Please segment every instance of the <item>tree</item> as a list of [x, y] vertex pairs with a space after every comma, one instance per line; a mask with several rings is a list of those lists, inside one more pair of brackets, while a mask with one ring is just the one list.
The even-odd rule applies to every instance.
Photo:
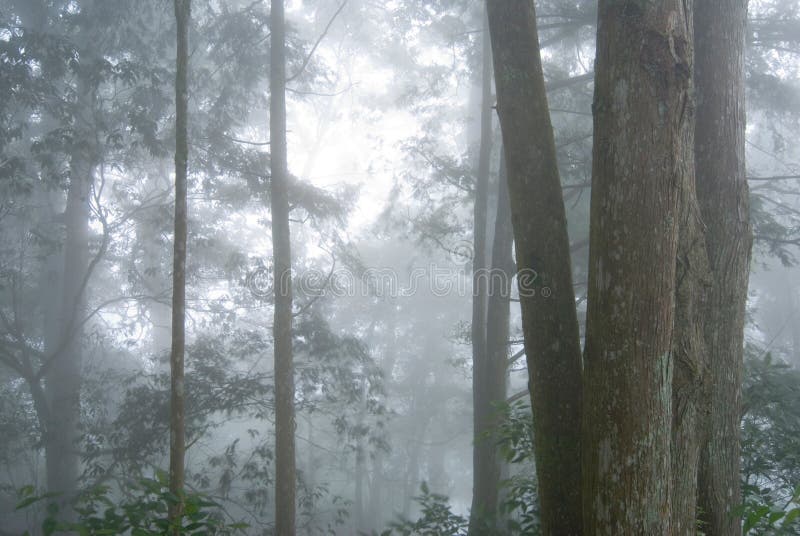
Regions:
[[[184, 484], [185, 432], [184, 411], [185, 298], [186, 276], [187, 222], [188, 106], [188, 31], [191, 9], [191, 0], [175, 0], [174, 8], [177, 25], [177, 50], [175, 90], [176, 100], [175, 195], [172, 312], [172, 336], [170, 358], [170, 434], [169, 489], [177, 497], [182, 497]], [[170, 519], [174, 522], [179, 521], [183, 513], [183, 498], [170, 505]], [[180, 534], [180, 522], [176, 523], [175, 533]]]
[[535, 10], [532, 0], [489, 0], [487, 4], [494, 62], [498, 110], [506, 160], [525, 342], [534, 425], [534, 435], [543, 529], [545, 533], [581, 534], [581, 467], [580, 463], [581, 357], [578, 322], [572, 283], [570, 252], [565, 211], [539, 49]]
[[670, 463], [674, 317], [679, 226], [682, 213], [682, 192], [692, 178], [684, 159], [692, 152], [686, 146], [691, 126], [691, 95], [692, 53], [691, 14], [684, 11], [685, 2], [670, 1], [655, 3], [601, 1], [599, 6], [594, 111], [594, 136], [587, 325], [584, 378], [583, 449], [584, 527], [591, 533], [670, 534], [671, 515], [670, 484], [672, 476]]
[[474, 192], [473, 221], [473, 281], [471, 335], [473, 370], [472, 379], [473, 401], [473, 491], [469, 530], [471, 535], [479, 533], [478, 526], [482, 523], [481, 519], [493, 519], [496, 508], [496, 491], [498, 482], [492, 478], [493, 464], [491, 457], [494, 446], [486, 435], [490, 433], [492, 408], [487, 387], [490, 380], [486, 375], [488, 355], [487, 340], [488, 301], [487, 258], [487, 220], [492, 140], [492, 68], [491, 45], [486, 21], [481, 46], [480, 146]]
[[275, 534], [289, 536], [295, 533], [296, 488], [295, 477], [295, 444], [294, 387], [292, 345], [292, 308], [291, 243], [289, 221], [289, 196], [286, 130], [286, 74], [284, 0], [272, 0], [270, 16], [271, 36], [270, 87], [270, 122], [271, 168], [270, 182], [273, 254], [274, 317], [273, 332], [274, 345], [276, 465], [275, 486]]
[[705, 426], [710, 436], [702, 454], [699, 501], [706, 533], [713, 535], [736, 535], [741, 533], [740, 521], [732, 512], [741, 502], [740, 479], [740, 443], [741, 388], [743, 377], [744, 328], [752, 241], [749, 216], [749, 197], [745, 165], [745, 78], [744, 65], [747, 0], [726, 0], [719, 2], [695, 2], [695, 22], [697, 114], [695, 136], [695, 154], [698, 201], [707, 230], [707, 249], [713, 277], [703, 328], [709, 355], [709, 420]]
[[487, 284], [488, 291], [486, 343], [486, 356], [482, 367], [478, 370], [480, 378], [480, 388], [484, 401], [480, 436], [475, 438], [474, 451], [480, 462], [474, 469], [480, 472], [474, 493], [481, 501], [476, 505], [474, 499], [470, 519], [470, 525], [477, 535], [493, 526], [499, 529], [503, 526], [499, 508], [503, 470], [503, 459], [499, 447], [501, 426], [505, 417], [501, 409], [506, 401], [509, 360], [509, 335], [512, 283], [514, 271], [514, 263], [512, 258], [513, 238], [505, 161], [501, 158], [491, 259], [491, 268], [488, 272]]

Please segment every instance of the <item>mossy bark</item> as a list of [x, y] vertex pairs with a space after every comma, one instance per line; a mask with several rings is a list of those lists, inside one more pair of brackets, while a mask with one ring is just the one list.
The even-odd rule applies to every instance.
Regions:
[[581, 436], [581, 355], [578, 323], [574, 295], [566, 217], [542, 68], [534, 6], [532, 0], [489, 0], [487, 4], [495, 70], [497, 101], [506, 161], [525, 343], [534, 426], [534, 445], [543, 532], [547, 534], [581, 534]]
[[671, 447], [676, 291], [676, 263], [686, 187], [691, 179], [690, 167], [683, 161], [690, 152], [692, 49], [691, 12], [683, 11], [692, 1], [668, 0], [661, 2], [601, 0], [599, 4], [594, 111], [594, 139], [587, 328], [585, 355], [583, 432], [583, 503], [585, 534], [672, 534], [672, 480]]
[[707, 228], [707, 245], [713, 280], [703, 326], [709, 355], [709, 386], [708, 419], [703, 426], [710, 434], [702, 454], [699, 501], [706, 534], [732, 536], [741, 535], [741, 523], [732, 510], [741, 503], [739, 438], [745, 314], [752, 242], [745, 165], [745, 76], [744, 59], [747, 0], [720, 0], [715, 2], [697, 2], [695, 9], [696, 39], [696, 72], [697, 110], [695, 144], [698, 199], [703, 220]]

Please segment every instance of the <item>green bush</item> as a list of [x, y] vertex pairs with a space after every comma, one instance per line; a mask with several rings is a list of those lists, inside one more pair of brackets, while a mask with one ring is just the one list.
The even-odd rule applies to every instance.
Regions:
[[[128, 491], [129, 498], [119, 501], [113, 500], [110, 488], [106, 486], [96, 486], [80, 494], [70, 505], [75, 514], [73, 520], [65, 520], [55, 494], [36, 495], [33, 486], [20, 489], [20, 501], [17, 510], [31, 508], [35, 505], [45, 505], [42, 533], [46, 536], [64, 532], [86, 536], [129, 534], [133, 536], [158, 536], [175, 533], [176, 525], [168, 519], [168, 509], [179, 502], [180, 498], [168, 490], [165, 475], [161, 474], [155, 479], [141, 479]], [[241, 523], [227, 524], [219, 514], [219, 505], [199, 494], [189, 493], [183, 495], [184, 512], [179, 521], [181, 535], [196, 536], [204, 535], [225, 536], [241, 533], [248, 526]]]

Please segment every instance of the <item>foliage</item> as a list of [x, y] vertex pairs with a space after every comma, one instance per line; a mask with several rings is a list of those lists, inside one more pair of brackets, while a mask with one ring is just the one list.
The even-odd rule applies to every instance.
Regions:
[[[496, 409], [504, 415], [500, 425], [498, 447], [506, 462], [510, 464], [512, 475], [502, 482], [500, 509], [505, 526], [501, 533], [533, 536], [540, 534], [537, 488], [533, 463], [533, 452], [532, 418], [530, 408], [524, 399], [507, 404], [499, 404]], [[444, 535], [456, 535], [465, 533], [468, 522], [462, 517], [453, 513], [446, 497], [442, 495], [431, 493], [427, 485], [423, 483], [420, 496], [414, 498], [421, 505], [421, 516], [417, 521], [403, 520], [390, 524], [390, 529], [382, 533], [382, 536], [419, 534], [435, 536]]]
[[800, 372], [773, 358], [771, 354], [753, 355], [761, 350], [751, 347], [747, 349], [750, 356], [746, 361], [746, 371], [743, 394], [742, 443], [742, 471], [744, 503], [739, 510], [744, 522], [744, 532], [752, 534], [800, 534], [800, 487], [796, 487], [800, 479], [800, 382]]
[[526, 400], [518, 400], [508, 404], [500, 405], [498, 409], [504, 413], [505, 417], [500, 423], [499, 442], [500, 451], [513, 472], [511, 476], [502, 482], [503, 490], [500, 505], [500, 512], [504, 515], [508, 530], [514, 534], [527, 535], [536, 535], [540, 534], [537, 488], [534, 463], [533, 424], [530, 407]]
[[767, 488], [760, 489], [754, 485], [745, 490], [747, 501], [736, 513], [743, 518], [743, 534], [764, 535], [800, 534], [800, 487], [797, 488], [791, 498], [783, 504], [776, 503], [773, 497], [772, 490]]
[[424, 536], [465, 536], [468, 525], [467, 519], [452, 512], [446, 496], [430, 492], [427, 485], [424, 481], [421, 485], [421, 495], [415, 497], [421, 508], [421, 517], [415, 521], [404, 519], [391, 523], [389, 529], [381, 533], [381, 536], [390, 536], [394, 535], [405, 536], [419, 535]]
[[[122, 534], [130, 532], [131, 536], [154, 536], [168, 534], [178, 527], [167, 518], [168, 506], [179, 501], [179, 497], [168, 491], [167, 476], [160, 472], [157, 479], [141, 479], [128, 490], [128, 498], [116, 502], [108, 486], [97, 486], [81, 494], [71, 505], [77, 516], [77, 521], [65, 521], [59, 517], [60, 509], [56, 496], [52, 494], [37, 496], [32, 486], [23, 488], [20, 492], [20, 501], [16, 509], [28, 508], [38, 503], [46, 503], [46, 512], [42, 525], [42, 533], [46, 536], [63, 532], [78, 534], [84, 536]], [[180, 533], [187, 535], [212, 535], [223, 536], [243, 533], [247, 525], [240, 523], [226, 523], [219, 513], [219, 505], [199, 494], [188, 493], [183, 497], [184, 514], [180, 521]]]

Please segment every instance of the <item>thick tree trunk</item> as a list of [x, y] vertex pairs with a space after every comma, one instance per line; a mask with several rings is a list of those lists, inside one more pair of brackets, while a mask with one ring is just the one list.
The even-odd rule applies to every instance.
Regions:
[[[188, 149], [188, 95], [187, 82], [188, 60], [188, 29], [190, 17], [190, 0], [174, 0], [174, 9], [177, 23], [176, 96], [175, 200], [174, 229], [172, 319], [172, 334], [170, 360], [171, 394], [170, 401], [170, 448], [169, 487], [171, 492], [177, 496], [182, 496], [184, 483], [185, 433], [184, 410], [185, 301], [187, 229], [187, 171]], [[177, 524], [173, 533], [179, 534], [183, 505], [182, 501], [177, 504], [171, 504], [169, 515], [171, 521]]]
[[291, 250], [289, 216], [285, 86], [286, 82], [284, 0], [271, 0], [270, 138], [271, 142], [271, 204], [275, 302], [273, 331], [274, 345], [276, 459], [275, 492], [275, 533], [280, 536], [291, 536], [295, 534], [296, 489], [295, 476], [295, 437], [294, 384], [292, 346], [292, 301]]
[[702, 454], [699, 503], [705, 523], [703, 530], [710, 535], [741, 535], [740, 521], [731, 510], [741, 503], [740, 480], [740, 447], [739, 443], [741, 391], [743, 368], [743, 335], [752, 239], [749, 218], [748, 190], [745, 173], [745, 114], [744, 53], [747, 0], [721, 0], [716, 2], [697, 2], [695, 10], [696, 36], [696, 88], [698, 101], [695, 138], [697, 190], [702, 217], [707, 227], [707, 245], [713, 280], [704, 326], [710, 362], [710, 421], [705, 427], [711, 435]]
[[601, 0], [599, 5], [594, 112], [594, 138], [587, 329], [584, 372], [583, 473], [584, 530], [588, 534], [671, 534], [671, 444], [673, 359], [672, 350], [679, 226], [682, 215], [682, 190], [687, 183], [687, 166], [683, 163], [691, 122], [691, 19], [683, 7], [692, 2], [677, 0], [658, 2]]
[[473, 213], [473, 284], [471, 332], [473, 365], [472, 383], [473, 393], [473, 493], [469, 527], [469, 535], [479, 535], [481, 520], [492, 515], [495, 507], [492, 498], [496, 493], [491, 487], [491, 478], [487, 480], [486, 437], [486, 426], [492, 411], [488, 400], [486, 371], [487, 349], [486, 343], [487, 331], [487, 250], [486, 246], [489, 178], [492, 140], [492, 69], [491, 46], [488, 34], [482, 40], [482, 81], [480, 125], [480, 144]]
[[70, 165], [70, 181], [65, 212], [65, 238], [63, 258], [62, 288], [57, 345], [46, 368], [45, 381], [49, 410], [49, 422], [46, 429], [45, 446], [47, 481], [48, 491], [62, 493], [67, 499], [76, 492], [80, 467], [79, 449], [77, 443], [79, 439], [80, 399], [83, 331], [81, 323], [85, 315], [86, 304], [85, 287], [89, 258], [88, 244], [89, 238], [89, 193], [92, 173], [91, 156], [79, 150], [73, 154]]
[[580, 462], [581, 356], [578, 323], [572, 281], [567, 225], [542, 69], [533, 0], [489, 0], [487, 4], [494, 61], [498, 108], [506, 158], [525, 341], [534, 425], [535, 455], [544, 534], [581, 534], [581, 466]]
[[[85, 283], [89, 259], [89, 195], [93, 166], [88, 142], [73, 151], [69, 165], [70, 180], [64, 216], [64, 241], [61, 252], [51, 251], [46, 257], [41, 291], [43, 314], [44, 350], [48, 360], [38, 373], [31, 367], [26, 378], [29, 383], [39, 421], [42, 426], [45, 454], [46, 482], [48, 491], [63, 494], [61, 501], [64, 508], [77, 490], [80, 469], [79, 440], [80, 401], [83, 329], [80, 323], [85, 314]], [[41, 1], [16, 1], [12, 6], [24, 25], [36, 34], [46, 31], [48, 16], [47, 6]], [[80, 81], [81, 105], [91, 109], [91, 96], [85, 83]], [[51, 193], [43, 193], [43, 203], [49, 205], [47, 198]]]

